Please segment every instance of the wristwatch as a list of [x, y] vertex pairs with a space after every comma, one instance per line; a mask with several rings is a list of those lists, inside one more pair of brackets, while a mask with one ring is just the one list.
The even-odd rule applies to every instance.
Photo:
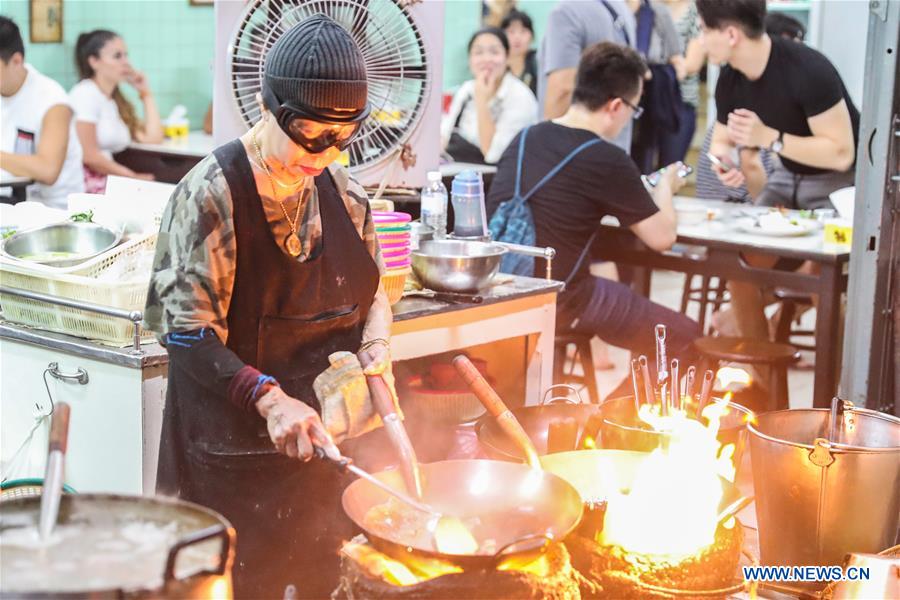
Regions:
[[777, 139], [773, 141], [770, 145], [768, 149], [772, 152], [778, 154], [783, 150], [784, 144], [783, 140], [784, 136], [784, 132], [779, 130]]

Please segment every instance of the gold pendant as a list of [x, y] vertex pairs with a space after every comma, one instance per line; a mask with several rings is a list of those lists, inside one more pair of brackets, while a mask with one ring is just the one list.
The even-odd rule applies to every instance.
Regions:
[[293, 257], [296, 257], [300, 255], [302, 248], [301, 242], [300, 241], [296, 234], [292, 232], [292, 233], [287, 236], [285, 240], [285, 247], [290, 255]]

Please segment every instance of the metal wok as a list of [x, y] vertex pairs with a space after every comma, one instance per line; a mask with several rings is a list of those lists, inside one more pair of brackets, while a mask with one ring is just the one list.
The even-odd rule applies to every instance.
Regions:
[[[485, 549], [473, 554], [456, 554], [440, 553], [434, 549], [430, 534], [420, 535], [395, 527], [390, 530], [373, 530], [366, 517], [370, 510], [387, 502], [390, 495], [363, 479], [355, 480], [343, 491], [342, 502], [344, 511], [365, 533], [370, 542], [381, 551], [402, 561], [405, 555], [416, 554], [449, 561], [465, 569], [492, 568], [507, 558], [539, 554], [550, 541], [561, 541], [578, 525], [583, 511], [581, 497], [574, 487], [557, 476], [522, 464], [487, 460], [450, 460], [419, 465], [422, 481], [422, 500], [440, 512], [466, 520], [477, 518], [478, 525], [470, 529], [480, 543], [488, 539], [495, 540], [494, 550]], [[398, 489], [403, 489], [403, 477], [398, 470], [388, 470], [374, 474], [378, 479]]]
[[[381, 551], [402, 561], [411, 553], [441, 559], [467, 569], [492, 569], [508, 558], [540, 554], [551, 541], [564, 539], [579, 523], [584, 509], [578, 492], [564, 480], [541, 470], [510, 462], [483, 460], [449, 460], [419, 465], [388, 388], [380, 375], [369, 375], [368, 382], [373, 404], [382, 418], [388, 435], [401, 457], [401, 468], [373, 474], [377, 479], [397, 489], [403, 489], [440, 513], [463, 520], [479, 544], [478, 551], [466, 554], [455, 554], [436, 551], [433, 533], [414, 527], [404, 529], [398, 526], [373, 528], [373, 521], [366, 519], [371, 510], [388, 502], [389, 494], [364, 478], [356, 480], [343, 491], [342, 504], [344, 511], [365, 533], [370, 542]], [[412, 509], [396, 505], [404, 517]], [[362, 362], [371, 364], [371, 357], [365, 355]]]
[[[494, 421], [498, 436], [504, 436], [520, 457], [534, 467], [539, 467], [565, 480], [575, 487], [585, 505], [586, 512], [579, 531], [589, 535], [602, 529], [606, 502], [612, 492], [630, 489], [641, 463], [651, 455], [647, 452], [601, 449], [561, 452], [539, 456], [529, 434], [517, 421], [514, 413], [507, 409], [500, 398], [465, 357], [461, 356], [454, 359], [454, 364], [473, 392], [485, 406], [488, 412], [487, 418]], [[727, 480], [720, 478], [723, 486], [723, 497], [719, 507], [721, 511], [738, 502], [741, 496], [736, 486]], [[545, 410], [551, 409], [553, 405], [538, 407]], [[545, 421], [544, 432], [548, 425]]]

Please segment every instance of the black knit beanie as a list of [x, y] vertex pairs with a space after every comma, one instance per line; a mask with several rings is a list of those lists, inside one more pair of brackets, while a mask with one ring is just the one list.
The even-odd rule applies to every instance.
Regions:
[[368, 88], [365, 61], [359, 48], [349, 33], [335, 21], [325, 15], [317, 14], [304, 20], [287, 31], [279, 38], [268, 53], [265, 62], [265, 82], [279, 100], [298, 103], [305, 107], [328, 114], [334, 108], [357, 109], [361, 111], [366, 110]]

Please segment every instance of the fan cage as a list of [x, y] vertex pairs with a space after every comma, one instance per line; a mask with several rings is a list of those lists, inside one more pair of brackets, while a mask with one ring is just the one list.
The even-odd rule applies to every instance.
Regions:
[[431, 85], [430, 66], [420, 28], [409, 11], [410, 0], [252, 0], [239, 20], [229, 48], [230, 83], [236, 106], [245, 124], [250, 128], [260, 119], [261, 111], [256, 99], [261, 86], [265, 58], [269, 50], [284, 32], [303, 20], [316, 14], [328, 15], [346, 29], [358, 44], [365, 60], [369, 84], [368, 96], [373, 111], [348, 149], [348, 165], [351, 170], [367, 168], [392, 155], [409, 139], [421, 120]]

